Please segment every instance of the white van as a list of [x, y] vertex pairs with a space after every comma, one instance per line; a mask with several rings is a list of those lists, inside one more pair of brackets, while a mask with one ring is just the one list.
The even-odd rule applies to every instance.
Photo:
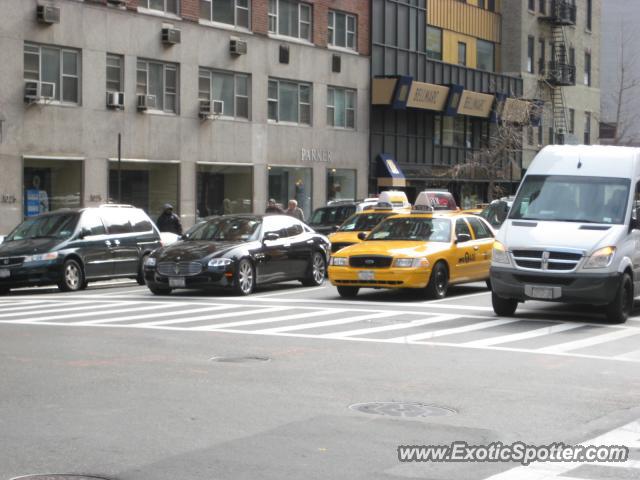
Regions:
[[497, 315], [513, 316], [519, 302], [537, 300], [598, 305], [606, 306], [606, 318], [612, 322], [625, 322], [632, 310], [634, 297], [640, 294], [640, 166], [640, 149], [624, 147], [584, 146], [548, 146], [535, 157], [520, 186], [509, 214], [499, 231], [494, 245], [490, 276], [493, 308]]

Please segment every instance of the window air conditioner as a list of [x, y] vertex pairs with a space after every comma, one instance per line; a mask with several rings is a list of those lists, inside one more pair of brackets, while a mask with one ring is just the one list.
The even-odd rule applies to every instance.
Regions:
[[117, 109], [124, 109], [124, 92], [107, 92], [106, 104], [108, 108]]
[[137, 97], [137, 107], [138, 111], [145, 111], [149, 109], [156, 109], [156, 96], [152, 95], [138, 94]]
[[237, 39], [233, 39], [233, 37], [230, 41], [230, 53], [233, 55], [243, 55], [247, 53], [247, 43], [248, 42]]
[[36, 11], [37, 15], [37, 19], [39, 23], [48, 24], [56, 24], [60, 22], [60, 10], [58, 7], [47, 5], [38, 5]]
[[162, 43], [169, 45], [177, 44], [181, 43], [181, 31], [177, 29], [171, 28], [162, 28]]

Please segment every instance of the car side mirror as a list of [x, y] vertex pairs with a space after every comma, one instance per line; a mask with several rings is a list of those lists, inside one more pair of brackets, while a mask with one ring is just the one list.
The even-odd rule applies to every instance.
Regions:
[[462, 243], [467, 242], [472, 240], [472, 238], [470, 234], [464, 233], [460, 233], [462, 234], [457, 234], [456, 243]]
[[363, 232], [360, 232], [357, 234], [357, 238], [362, 241], [366, 240], [367, 236], [367, 233]]
[[278, 233], [274, 232], [267, 232], [264, 236], [263, 241], [274, 241], [279, 239], [280, 237]]
[[92, 232], [87, 228], [82, 228], [79, 233], [78, 237], [79, 239], [83, 239], [86, 237], [91, 236]]
[[637, 208], [631, 218], [629, 227], [630, 231], [636, 229], [640, 229], [640, 221], [638, 216], [640, 213], [640, 208]]

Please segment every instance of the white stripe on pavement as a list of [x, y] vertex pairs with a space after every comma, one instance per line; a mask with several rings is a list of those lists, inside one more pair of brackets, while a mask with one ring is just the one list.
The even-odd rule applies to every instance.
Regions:
[[[70, 301], [68, 302], [41, 302], [43, 303], [25, 305], [24, 303], [20, 306], [8, 308], [0, 308], [0, 318], [7, 316], [12, 316], [17, 315], [16, 313], [7, 315], [8, 312], [18, 311], [21, 312], [27, 310], [32, 310], [54, 308], [59, 306], [72, 305], [79, 303], [74, 301]], [[91, 301], [83, 302], [85, 303], [95, 305], [95, 303]]]
[[625, 360], [640, 361], [640, 350], [633, 350], [635, 351], [628, 352], [624, 354], [618, 355], [613, 357], [613, 359], [620, 360]]
[[513, 342], [521, 340], [534, 338], [579, 328], [585, 326], [582, 324], [557, 324], [547, 327], [525, 331], [520, 333], [509, 334], [501, 336], [488, 338], [464, 343], [461, 345], [473, 347], [491, 346], [500, 344]]
[[460, 318], [462, 317], [458, 315], [447, 314], [409, 322], [370, 328], [366, 328], [340, 332], [326, 334], [320, 336], [323, 338], [343, 338], [353, 336], [365, 336], [369, 334], [377, 333], [396, 330], [412, 328], [426, 325], [448, 321]]
[[[11, 321], [11, 323], [35, 323], [56, 320], [65, 320], [71, 318], [84, 317], [92, 312], [82, 312], [71, 314], [57, 315], [41, 317], [35, 320], [19, 320]], [[110, 315], [117, 313], [131, 312], [162, 308], [165, 306], [161, 305], [150, 305], [152, 306], [133, 307], [129, 306], [121, 309], [100, 311], [100, 313], [106, 313]], [[82, 309], [86, 311], [86, 307]], [[97, 320], [92, 322], [98, 322]], [[79, 308], [75, 310], [81, 309]]]
[[[173, 310], [165, 312], [145, 314], [141, 315], [134, 315], [104, 319], [92, 320], [73, 323], [75, 325], [86, 326], [127, 321], [132, 320], [151, 318], [165, 317], [173, 315], [182, 315], [190, 313], [197, 313], [207, 311], [211, 311], [226, 310], [232, 308], [240, 308], [236, 306], [213, 306], [209, 307], [203, 307], [195, 309], [181, 310]], [[159, 308], [163, 308], [163, 304], [156, 307]]]
[[264, 319], [233, 322], [224, 324], [216, 324], [196, 327], [192, 330], [205, 331], [213, 331], [213, 330], [255, 325], [260, 324], [279, 322], [301, 318], [307, 318], [340, 313], [344, 312], [346, 310], [334, 309], [325, 309], [314, 312], [308, 312]]
[[256, 331], [257, 333], [264, 334], [268, 334], [286, 332], [297, 331], [307, 329], [351, 323], [363, 320], [368, 320], [385, 317], [387, 317], [391, 314], [388, 312], [380, 312], [378, 313], [361, 315], [353, 317], [342, 319], [318, 322], [307, 324], [280, 327], [269, 329]]
[[637, 328], [624, 328], [597, 335], [584, 339], [559, 344], [536, 350], [542, 353], [558, 353], [567, 352], [600, 344], [612, 341], [631, 336], [640, 334]]
[[418, 342], [422, 340], [444, 336], [475, 331], [501, 325], [518, 322], [518, 320], [492, 320], [494, 321], [481, 322], [466, 326], [428, 332], [412, 335], [394, 338], [390, 339], [389, 342], [396, 343], [407, 343]]
[[[241, 311], [240, 312], [236, 311], [219, 314], [209, 315], [204, 317], [205, 320], [214, 320], [236, 316], [243, 316], [248, 315], [276, 313], [276, 312], [288, 309], [287, 307], [270, 307], [264, 308]], [[170, 325], [184, 323], [195, 322], [197, 317], [193, 317], [191, 318], [184, 318], [155, 322], [151, 322], [136, 324], [137, 326], [141, 327]], [[176, 312], [181, 316], [184, 312]]]

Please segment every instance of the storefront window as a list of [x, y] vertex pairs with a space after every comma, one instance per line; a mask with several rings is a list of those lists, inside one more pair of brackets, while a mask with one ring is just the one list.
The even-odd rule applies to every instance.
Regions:
[[306, 218], [308, 218], [312, 212], [312, 168], [278, 167], [269, 167], [268, 190], [268, 197], [275, 199], [277, 203], [286, 208], [289, 199], [294, 199], [298, 202], [298, 206], [303, 210]]
[[356, 170], [346, 169], [336, 169], [335, 168], [327, 170], [327, 201], [338, 200], [356, 200]]
[[[111, 161], [109, 165], [109, 200], [113, 202], [133, 205], [146, 211], [154, 221], [162, 213], [164, 204], [168, 203], [173, 206], [176, 213], [179, 209], [178, 198], [179, 172], [179, 165], [174, 163], [134, 162], [122, 161], [121, 166], [121, 183], [119, 188], [118, 176], [119, 171], [118, 162]], [[117, 198], [120, 190], [122, 198]]]
[[82, 180], [83, 162], [78, 160], [25, 159], [23, 176], [24, 182], [24, 216], [29, 217], [63, 208], [76, 208], [82, 205]]
[[198, 165], [196, 178], [197, 190], [196, 218], [199, 219], [213, 215], [240, 213], [251, 213], [253, 209], [252, 199], [253, 195], [253, 167], [213, 165]]

